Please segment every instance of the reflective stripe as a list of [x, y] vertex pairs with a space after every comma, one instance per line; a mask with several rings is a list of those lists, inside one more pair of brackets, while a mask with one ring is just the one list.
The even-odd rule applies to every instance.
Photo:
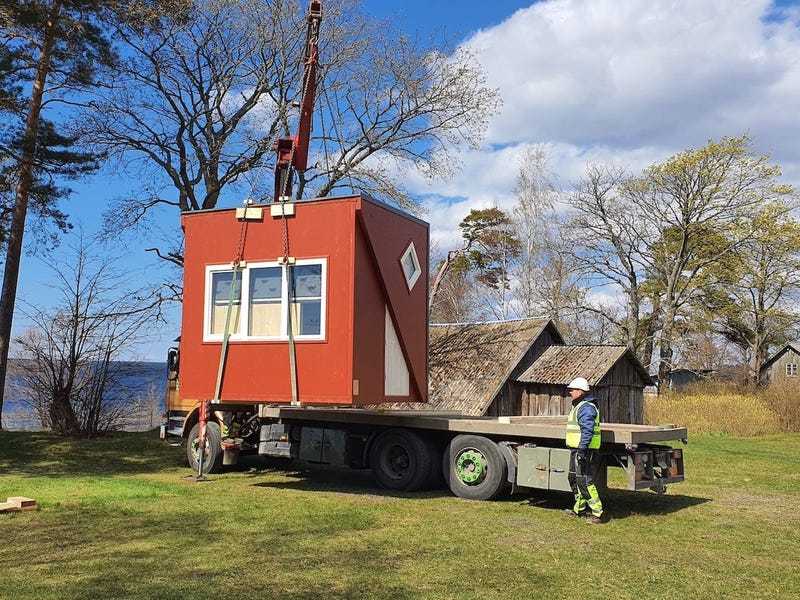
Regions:
[[[573, 406], [569, 414], [566, 429], [566, 446], [572, 448], [578, 448], [580, 444], [580, 425], [577, 418], [578, 413], [581, 407], [587, 403], [591, 404], [588, 400], [584, 400]], [[595, 410], [595, 415], [593, 433], [589, 446], [590, 449], [596, 449], [600, 448], [601, 436], [599, 412], [596, 406], [592, 405]]]

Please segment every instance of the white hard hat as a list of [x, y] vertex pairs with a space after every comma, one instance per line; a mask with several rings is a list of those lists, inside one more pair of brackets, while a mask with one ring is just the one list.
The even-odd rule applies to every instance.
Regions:
[[568, 384], [567, 389], [574, 389], [581, 390], [585, 392], [590, 392], [590, 387], [588, 382], [585, 378], [581, 377], [577, 377]]

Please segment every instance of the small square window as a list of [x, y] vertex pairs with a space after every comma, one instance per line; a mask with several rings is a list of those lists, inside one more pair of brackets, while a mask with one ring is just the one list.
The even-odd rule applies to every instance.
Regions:
[[417, 256], [415, 247], [413, 242], [411, 242], [402, 256], [400, 260], [401, 265], [408, 287], [409, 291], [411, 291], [422, 273], [419, 261]]
[[786, 375], [789, 376], [793, 376], [791, 377], [797, 376], [798, 372], [798, 365], [795, 363], [790, 363], [786, 365]]

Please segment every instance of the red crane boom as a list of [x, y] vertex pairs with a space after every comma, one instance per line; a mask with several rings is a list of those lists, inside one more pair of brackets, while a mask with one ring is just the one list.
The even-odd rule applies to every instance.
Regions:
[[274, 203], [291, 199], [294, 169], [303, 171], [307, 169], [310, 136], [317, 83], [317, 74], [319, 62], [319, 52], [318, 43], [320, 26], [322, 18], [322, 0], [311, 0], [307, 17], [307, 30], [304, 57], [304, 71], [302, 93], [300, 104], [300, 114], [297, 133], [295, 136], [278, 138], [273, 146], [276, 153]]

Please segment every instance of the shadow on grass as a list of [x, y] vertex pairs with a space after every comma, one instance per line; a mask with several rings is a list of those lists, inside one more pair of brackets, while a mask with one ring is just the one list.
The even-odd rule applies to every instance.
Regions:
[[386, 497], [427, 499], [453, 496], [450, 492], [444, 489], [444, 481], [440, 488], [423, 490], [414, 492], [400, 492], [387, 489], [379, 486], [369, 470], [359, 470], [327, 468], [323, 469], [301, 465], [283, 463], [282, 468], [275, 469], [288, 477], [293, 478], [293, 481], [269, 482], [254, 483], [254, 487], [303, 491], [314, 491], [331, 492], [345, 494], [382, 496]]
[[[612, 519], [622, 519], [634, 516], [667, 515], [678, 511], [710, 502], [712, 499], [677, 494], [673, 495], [659, 495], [647, 492], [637, 492], [615, 489], [609, 489], [600, 494], [603, 502], [604, 512]], [[551, 492], [534, 495], [528, 498], [528, 504], [534, 507], [555, 510], [561, 510], [572, 507], [575, 498], [569, 493]]]
[[180, 465], [184, 458], [183, 450], [171, 447], [159, 439], [157, 430], [143, 433], [133, 433], [121, 432], [92, 439], [82, 439], [64, 438], [48, 432], [0, 432], [0, 474], [43, 477], [88, 476], [151, 473]]

